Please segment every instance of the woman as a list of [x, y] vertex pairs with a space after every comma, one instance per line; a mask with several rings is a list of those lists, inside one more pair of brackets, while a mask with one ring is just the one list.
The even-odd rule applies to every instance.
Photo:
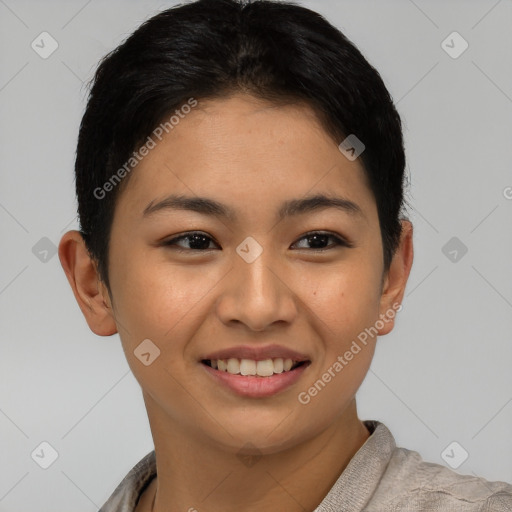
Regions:
[[392, 331], [413, 261], [412, 224], [403, 216], [404, 154], [400, 118], [378, 73], [346, 38], [317, 13], [290, 3], [265, 1], [201, 0], [165, 10], [147, 21], [100, 63], [81, 125], [75, 171], [81, 230], [64, 234], [58, 255], [90, 329], [101, 336], [119, 333], [128, 362], [142, 389], [155, 447], [124, 479], [100, 512], [307, 511], [511, 510], [512, 485], [458, 474], [442, 466], [422, 461], [418, 453], [396, 446], [392, 434], [381, 421], [358, 419], [355, 396], [369, 368], [378, 338]]

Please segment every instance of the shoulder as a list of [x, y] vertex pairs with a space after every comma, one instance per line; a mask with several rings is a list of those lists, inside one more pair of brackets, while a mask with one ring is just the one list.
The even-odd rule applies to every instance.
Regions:
[[142, 493], [151, 482], [156, 474], [156, 455], [154, 450], [145, 456], [133, 467], [119, 484], [107, 501], [98, 512], [133, 512]]
[[404, 448], [396, 447], [393, 452], [382, 478], [366, 510], [368, 512], [382, 512], [386, 511], [401, 512], [417, 510], [425, 511], [506, 512], [512, 511], [512, 485], [506, 482], [494, 481], [489, 481], [477, 476], [460, 474], [442, 465], [424, 461], [418, 452]]

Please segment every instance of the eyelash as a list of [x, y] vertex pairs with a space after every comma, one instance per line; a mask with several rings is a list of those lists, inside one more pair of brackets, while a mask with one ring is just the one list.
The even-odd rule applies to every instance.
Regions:
[[[307, 233], [297, 240], [299, 241], [316, 235], [325, 236], [335, 240], [334, 246], [318, 249], [309, 249], [316, 252], [324, 252], [339, 246], [348, 248], [352, 248], [353, 244], [338, 236], [328, 232], [316, 231]], [[164, 241], [162, 245], [168, 247], [172, 247], [179, 252], [188, 252], [192, 251], [201, 252], [205, 252], [212, 249], [186, 249], [177, 247], [175, 242], [193, 237], [194, 235], [198, 235], [210, 240], [214, 241], [211, 237], [202, 232], [189, 232], [187, 233], [166, 241]]]

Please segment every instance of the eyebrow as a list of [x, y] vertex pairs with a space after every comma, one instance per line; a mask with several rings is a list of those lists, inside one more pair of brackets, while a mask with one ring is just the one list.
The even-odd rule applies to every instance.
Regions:
[[[157, 212], [165, 210], [185, 210], [197, 212], [203, 214], [227, 219], [234, 223], [237, 218], [236, 212], [230, 207], [212, 199], [204, 197], [195, 197], [180, 195], [170, 195], [165, 198], [155, 203], [154, 200], [149, 203], [144, 210], [142, 215], [145, 219]], [[317, 194], [306, 198], [288, 200], [282, 203], [277, 213], [277, 219], [280, 221], [287, 217], [299, 215], [330, 208], [334, 208], [356, 217], [367, 218], [359, 205], [346, 198], [334, 196], [327, 196], [323, 194]]]

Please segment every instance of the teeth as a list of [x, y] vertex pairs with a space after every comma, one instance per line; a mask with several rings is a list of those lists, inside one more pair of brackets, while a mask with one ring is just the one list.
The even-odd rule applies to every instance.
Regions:
[[238, 374], [240, 371], [240, 365], [241, 367], [239, 360], [234, 358], [230, 358], [227, 362], [227, 372], [233, 374]]
[[267, 360], [258, 361], [256, 365], [256, 374], [264, 377], [273, 375], [274, 371], [274, 365], [272, 359], [265, 359]]
[[230, 358], [226, 360], [221, 359], [217, 360], [210, 360], [210, 366], [215, 369], [229, 373], [234, 375], [239, 374], [246, 376], [253, 375], [264, 377], [272, 376], [274, 374], [279, 374], [283, 372], [290, 371], [296, 362], [291, 359], [276, 358], [257, 361], [248, 359]]
[[282, 373], [284, 369], [283, 360], [282, 358], [278, 358], [273, 360], [274, 368], [274, 373]]
[[240, 366], [239, 370], [241, 374], [246, 376], [249, 375], [256, 375], [256, 371], [257, 367], [256, 361], [247, 359], [242, 359], [240, 362]]

